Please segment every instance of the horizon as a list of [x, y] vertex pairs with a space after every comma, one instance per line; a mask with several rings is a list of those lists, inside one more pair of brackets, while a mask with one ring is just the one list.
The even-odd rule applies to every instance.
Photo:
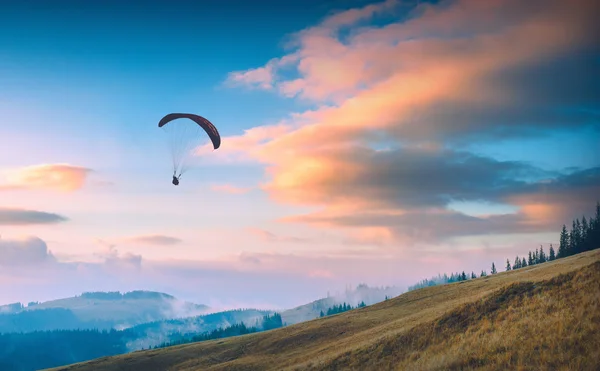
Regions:
[[[62, 0], [49, 5], [30, 0], [6, 5], [0, 15], [0, 121], [2, 131], [0, 155], [0, 303], [47, 301], [98, 291], [156, 291], [208, 307], [292, 308], [356, 286], [407, 288], [425, 278], [452, 272], [490, 270], [492, 263], [502, 272], [506, 260], [541, 246], [559, 245], [560, 228], [577, 218], [593, 216], [600, 189], [600, 88], [599, 49], [593, 16], [600, 8], [593, 0], [519, 2], [515, 0], [484, 2], [473, 0], [425, 1], [290, 1], [285, 3], [229, 1], [162, 1], [94, 4]], [[198, 139], [197, 166], [184, 174], [178, 187], [171, 185], [171, 157], [158, 121], [170, 112], [194, 113], [207, 118], [218, 128], [223, 142], [215, 152], [204, 134]]]

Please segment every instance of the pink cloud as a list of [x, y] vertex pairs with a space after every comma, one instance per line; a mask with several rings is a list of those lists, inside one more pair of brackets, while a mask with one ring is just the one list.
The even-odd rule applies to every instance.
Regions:
[[154, 245], [163, 246], [167, 246], [179, 244], [184, 241], [179, 238], [165, 235], [154, 234], [150, 235], [145, 235], [129, 237], [122, 239], [126, 242], [130, 242], [140, 244]]
[[[321, 212], [303, 216], [288, 217], [288, 221], [315, 223], [328, 228], [336, 226], [355, 230], [349, 240], [365, 243], [387, 244], [452, 236], [453, 230], [468, 234], [488, 228], [499, 233], [518, 231], [529, 233], [548, 229], [567, 214], [556, 212], [569, 207], [557, 187], [554, 193], [561, 201], [561, 206], [524, 199], [539, 191], [533, 184], [510, 184], [513, 194], [501, 194], [495, 187], [522, 172], [535, 170], [446, 149], [445, 143], [472, 136], [541, 128], [529, 126], [534, 122], [553, 127], [566, 124], [552, 116], [541, 117], [540, 113], [568, 96], [567, 90], [534, 91], [535, 81], [503, 79], [511, 72], [550, 66], [556, 59], [585, 50], [596, 43], [594, 15], [600, 10], [600, 4], [591, 0], [561, 1], [488, 1], [463, 0], [433, 5], [421, 5], [413, 9], [408, 18], [380, 27], [351, 27], [379, 12], [390, 11], [401, 3], [390, 1], [350, 10], [330, 16], [320, 24], [297, 33], [294, 52], [268, 63], [269, 83], [285, 96], [296, 96], [322, 105], [314, 110], [297, 114], [275, 133], [272, 126], [257, 127], [231, 139], [239, 157], [252, 158], [267, 165], [267, 179], [261, 186], [276, 200], [283, 203], [321, 207]], [[444, 210], [449, 197], [499, 200], [522, 207], [517, 214], [482, 218], [473, 218]], [[277, 65], [285, 58], [286, 67], [293, 63], [299, 75], [289, 80], [279, 75]], [[387, 150], [372, 148], [383, 139], [392, 142]], [[340, 26], [351, 26], [349, 36], [342, 38], [338, 33]], [[499, 183], [476, 186], [478, 179], [497, 179]], [[432, 220], [446, 223], [447, 227], [430, 226]], [[587, 188], [586, 195], [599, 187], [595, 184]]]
[[22, 190], [33, 189], [54, 190], [66, 192], [72, 192], [80, 189], [85, 185], [88, 174], [93, 170], [83, 167], [66, 164], [41, 164], [8, 171], [7, 178], [8, 182], [4, 184], [0, 184], [0, 190]]
[[247, 193], [252, 189], [250, 188], [239, 187], [229, 184], [221, 184], [217, 185], [213, 185], [211, 186], [211, 190], [218, 192], [232, 194], [243, 194]]
[[247, 228], [246, 230], [251, 234], [266, 242], [294, 243], [305, 243], [311, 241], [307, 238], [296, 237], [290, 236], [284, 236], [278, 235], [263, 229], [257, 228]]

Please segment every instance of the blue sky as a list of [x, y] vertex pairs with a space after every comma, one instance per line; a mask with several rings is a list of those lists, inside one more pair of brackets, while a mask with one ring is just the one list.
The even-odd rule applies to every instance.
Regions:
[[[278, 2], [216, 1], [134, 2], [22, 1], [3, 6], [0, 23], [0, 122], [3, 144], [0, 148], [0, 216], [4, 247], [0, 246], [0, 260], [19, 259], [23, 266], [35, 270], [28, 244], [33, 237], [43, 240], [47, 249], [34, 250], [59, 280], [73, 280], [71, 268], [91, 264], [101, 272], [116, 256], [123, 264], [117, 272], [148, 289], [168, 289], [189, 299], [226, 301], [241, 293], [238, 283], [240, 273], [261, 302], [284, 306], [324, 295], [323, 289], [361, 283], [408, 285], [437, 271], [465, 269], [480, 270], [540, 243], [556, 242], [560, 226], [594, 207], [600, 168], [597, 45], [592, 36], [593, 1], [582, 0], [566, 16], [559, 0], [535, 10], [522, 8], [518, 1], [508, 0], [484, 7], [473, 1], [426, 2], [310, 1]], [[170, 111], [202, 114], [217, 126], [224, 140], [221, 149], [201, 156], [199, 166], [185, 175], [179, 188], [171, 185], [171, 158], [157, 121]], [[205, 267], [216, 267], [227, 284], [222, 293], [184, 289], [190, 279], [170, 267], [180, 261], [196, 262], [200, 288]], [[0, 301], [49, 299], [58, 293], [23, 277], [25, 271], [0, 277], [0, 284], [16, 288]], [[304, 298], [276, 295], [264, 283], [279, 277], [303, 283]], [[89, 288], [124, 289], [117, 281], [108, 288], [99, 274], [88, 279]], [[348, 269], [367, 255], [370, 267], [360, 274]], [[143, 279], [151, 272], [165, 272], [167, 283]], [[479, 218], [485, 232], [471, 229], [466, 216]], [[423, 253], [448, 257], [443, 264], [431, 264]], [[464, 250], [475, 252], [463, 262], [455, 253]], [[81, 289], [65, 283], [60, 295]], [[400, 268], [396, 274], [389, 266], [390, 260]], [[488, 217], [507, 213], [509, 220]], [[159, 236], [179, 241], [167, 245]]]

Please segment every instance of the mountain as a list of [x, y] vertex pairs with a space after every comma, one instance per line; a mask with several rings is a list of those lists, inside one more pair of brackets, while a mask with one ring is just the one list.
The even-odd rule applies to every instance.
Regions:
[[383, 288], [375, 287], [370, 287], [365, 284], [359, 284], [355, 290], [347, 290], [342, 293], [317, 300], [310, 303], [286, 310], [281, 311], [282, 320], [288, 325], [299, 323], [314, 319], [320, 317], [321, 312], [326, 313], [329, 308], [339, 304], [346, 303], [355, 307], [363, 301], [366, 305], [371, 305], [385, 300], [386, 297], [390, 298], [401, 294], [401, 289], [396, 287], [387, 287]]
[[182, 301], [170, 295], [162, 293], [149, 291], [133, 291], [128, 293], [112, 292], [87, 292], [78, 296], [39, 303], [29, 303], [26, 307], [19, 303], [7, 305], [0, 307], [0, 333], [13, 332], [26, 332], [43, 330], [85, 329], [121, 329], [131, 327], [139, 324], [166, 319], [195, 316], [209, 312], [210, 308], [206, 306]]
[[151, 347], [165, 346], [175, 343], [188, 343], [193, 341], [220, 338], [282, 327], [281, 317], [271, 312], [252, 309], [238, 309], [189, 318], [148, 323], [121, 330], [99, 331], [95, 329], [39, 331], [23, 333], [12, 333], [0, 334], [0, 371], [31, 371], [49, 367], [54, 367], [101, 357], [122, 354]]
[[236, 309], [193, 317], [150, 322], [135, 326], [128, 329], [131, 338], [126, 345], [128, 351], [132, 351], [157, 346], [163, 343], [176, 341], [221, 328], [225, 328], [235, 324], [239, 324], [243, 323], [247, 326], [253, 326], [266, 315], [274, 313], [272, 311], [268, 311], [253, 309]]
[[74, 371], [153, 370], [179, 369], [194, 370], [291, 370], [298, 369], [321, 370], [344, 369], [377, 370], [389, 369], [452, 370], [480, 368], [500, 371], [507, 368], [600, 370], [600, 313], [598, 309], [600, 293], [600, 249], [524, 268], [460, 282], [414, 290], [377, 304], [265, 332], [102, 358], [87, 362], [53, 369]]

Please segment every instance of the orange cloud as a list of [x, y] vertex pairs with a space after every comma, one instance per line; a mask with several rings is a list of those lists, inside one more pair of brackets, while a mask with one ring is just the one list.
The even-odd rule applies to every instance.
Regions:
[[[595, 43], [595, 15], [600, 9], [600, 3], [589, 0], [561, 1], [462, 0], [444, 5], [420, 5], [412, 9], [407, 18], [381, 27], [355, 27], [343, 40], [338, 31], [341, 26], [351, 26], [382, 11], [392, 12], [401, 2], [388, 1], [331, 15], [319, 25], [295, 34], [295, 51], [258, 69], [235, 73], [237, 81], [275, 88], [283, 95], [299, 97], [320, 104], [315, 110], [297, 114], [280, 126], [257, 127], [231, 139], [231, 148], [239, 157], [252, 158], [266, 164], [268, 179], [261, 187], [279, 202], [324, 207], [323, 212], [287, 220], [316, 220], [331, 225], [350, 225], [364, 228], [353, 239], [389, 243], [400, 234], [414, 237], [450, 235], [451, 227], [440, 226], [441, 234], [426, 226], [428, 218], [446, 222], [453, 227], [461, 223], [464, 232], [475, 233], [481, 229], [481, 219], [432, 211], [442, 209], [452, 199], [496, 199], [515, 202], [498, 184], [514, 187], [514, 192], [529, 194], [527, 182], [514, 180], [519, 172], [533, 170], [513, 163], [504, 163], [445, 148], [444, 143], [475, 135], [485, 136], [504, 131], [517, 133], [524, 128], [538, 129], [547, 121], [547, 127], [563, 125], [550, 116], [541, 117], [540, 113], [569, 95], [560, 89], [533, 91], [535, 82], [513, 78], [509, 73], [527, 71], [537, 66], [549, 66], [557, 59], [586, 49]], [[544, 215], [555, 210], [544, 203], [518, 203], [523, 206], [519, 214], [486, 218], [496, 230], [504, 233], [520, 226], [528, 232], [551, 223]], [[278, 73], [281, 65], [296, 65], [299, 77], [286, 79]], [[411, 217], [419, 219], [421, 225], [408, 223], [406, 210], [412, 210]], [[490, 185], [477, 185], [478, 179], [490, 180]], [[393, 219], [406, 225], [389, 225]], [[376, 148], [385, 140], [387, 149]], [[356, 215], [364, 216], [359, 223]]]
[[250, 191], [252, 189], [250, 188], [237, 187], [229, 184], [222, 184], [220, 185], [213, 185], [211, 186], [211, 190], [218, 192], [233, 194], [244, 194]]
[[75, 191], [81, 189], [85, 183], [88, 175], [92, 170], [87, 168], [65, 164], [44, 164], [21, 168], [16, 170], [8, 171], [6, 184], [0, 185], [0, 190], [42, 189], [69, 192]]

